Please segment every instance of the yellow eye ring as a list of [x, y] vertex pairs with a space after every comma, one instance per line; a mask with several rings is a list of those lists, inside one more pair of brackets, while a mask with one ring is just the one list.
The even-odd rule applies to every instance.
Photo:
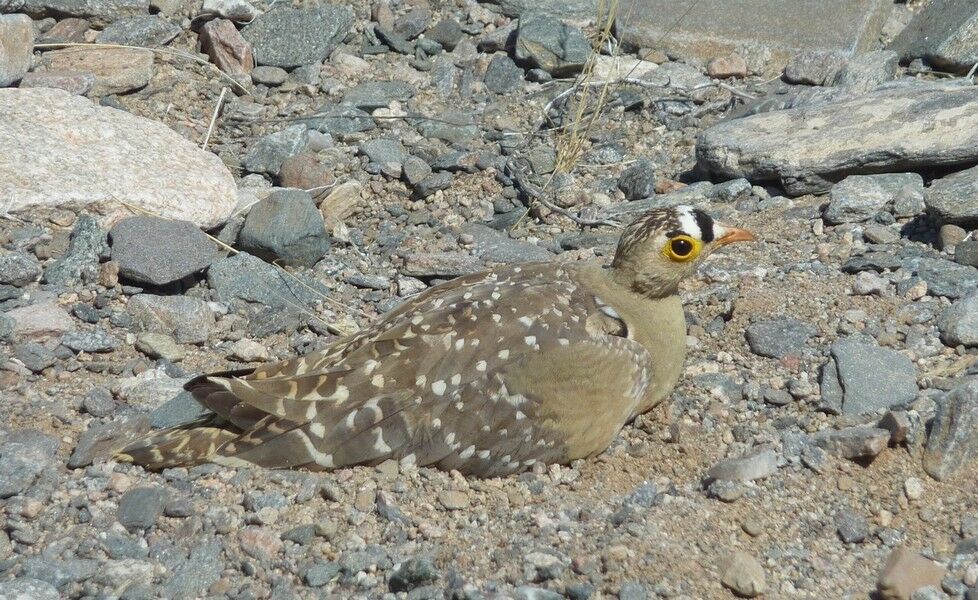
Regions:
[[663, 248], [662, 252], [666, 258], [676, 262], [687, 262], [696, 258], [702, 250], [702, 241], [687, 235], [679, 235], [669, 239]]

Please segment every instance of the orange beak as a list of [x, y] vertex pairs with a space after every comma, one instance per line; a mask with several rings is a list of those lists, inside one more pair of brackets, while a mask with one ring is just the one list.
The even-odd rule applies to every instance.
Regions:
[[723, 246], [731, 244], [731, 243], [752, 241], [756, 239], [755, 235], [748, 230], [727, 226], [719, 225], [724, 233], [717, 238], [713, 243], [717, 246]]

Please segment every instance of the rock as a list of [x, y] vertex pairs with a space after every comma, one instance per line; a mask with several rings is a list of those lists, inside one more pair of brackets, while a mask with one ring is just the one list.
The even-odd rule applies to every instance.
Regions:
[[819, 86], [831, 84], [846, 63], [845, 57], [836, 52], [808, 50], [797, 53], [790, 58], [784, 70], [784, 79], [789, 83]]
[[71, 331], [66, 333], [62, 336], [61, 343], [68, 348], [75, 352], [82, 352], [95, 353], [110, 352], [120, 346], [119, 341], [102, 329], [97, 328], [89, 331]]
[[175, 426], [193, 421], [207, 414], [209, 411], [196, 401], [189, 392], [181, 390], [170, 399], [153, 409], [149, 416], [149, 423], [155, 430]]
[[258, 64], [290, 68], [322, 62], [348, 34], [353, 24], [353, 12], [347, 7], [324, 3], [315, 8], [299, 9], [280, 4], [259, 16], [242, 30], [242, 36], [252, 44]]
[[856, 295], [877, 295], [882, 296], [886, 294], [889, 289], [889, 281], [873, 272], [865, 271], [857, 274], [853, 283], [853, 293]]
[[421, 135], [425, 137], [444, 141], [462, 148], [468, 148], [477, 140], [481, 139], [482, 134], [480, 128], [475, 122], [472, 113], [459, 111], [445, 111], [430, 118], [409, 120], [416, 128]]
[[787, 318], [782, 318], [774, 320], [756, 322], [747, 326], [745, 332], [747, 341], [751, 351], [760, 356], [780, 359], [790, 355], [798, 355], [802, 353], [808, 340], [816, 334], [815, 329], [809, 325], [795, 319]]
[[285, 160], [303, 151], [310, 140], [306, 125], [296, 124], [279, 131], [260, 138], [250, 149], [242, 161], [242, 166], [250, 172], [259, 173], [264, 173], [274, 176], [278, 175]]
[[406, 560], [394, 567], [388, 583], [390, 591], [395, 593], [402, 592], [409, 592], [416, 588], [434, 583], [440, 578], [440, 574], [430, 559], [422, 557], [415, 557]]
[[393, 27], [394, 32], [408, 40], [418, 37], [427, 27], [432, 16], [431, 10], [425, 6], [420, 6], [407, 11], [407, 12], [399, 17]]
[[463, 226], [463, 231], [473, 236], [476, 255], [484, 261], [492, 263], [515, 263], [539, 261], [546, 261], [552, 259], [553, 255], [545, 249], [532, 243], [510, 238], [506, 233], [498, 231], [480, 223]]
[[21, 577], [11, 581], [7, 581], [0, 583], [0, 597], [4, 600], [59, 600], [61, 597], [56, 587], [47, 582], [31, 578]]
[[896, 53], [891, 51], [874, 51], [859, 54], [851, 58], [848, 62], [839, 72], [835, 79], [834, 84], [837, 88], [844, 89], [849, 93], [855, 95], [865, 94], [885, 83], [894, 80], [897, 76], [899, 64], [899, 59]]
[[337, 136], [342, 136], [374, 129], [376, 125], [370, 114], [351, 106], [330, 104], [322, 107], [312, 116], [301, 121], [311, 129]]
[[441, 190], [448, 189], [454, 181], [453, 175], [448, 172], [439, 172], [427, 176], [415, 185], [413, 192], [413, 196], [418, 199], [426, 198]]
[[510, 93], [519, 88], [524, 83], [524, 71], [514, 61], [504, 54], [496, 54], [490, 62], [486, 70], [484, 81], [486, 88], [491, 92], [499, 94], [505, 94]]
[[720, 0], [701, 1], [693, 11], [688, 6], [665, 0], [622, 0], [618, 5], [616, 33], [626, 46], [645, 48], [660, 48], [678, 56], [692, 56], [704, 62], [736, 51], [766, 57], [768, 68], [775, 74], [782, 69], [793, 54], [808, 50], [838, 53], [847, 56], [870, 48], [876, 44], [890, 7], [887, 2], [875, 0], [846, 1], [836, 0], [816, 6], [801, 0], [791, 0], [787, 3], [776, 0], [748, 0], [734, 4]]
[[656, 178], [655, 173], [656, 165], [647, 159], [640, 159], [623, 171], [618, 180], [617, 186], [625, 195], [626, 200], [633, 201], [651, 197], [655, 195]]
[[96, 280], [99, 272], [99, 258], [107, 252], [106, 235], [101, 229], [95, 219], [89, 215], [84, 214], [79, 217], [71, 234], [68, 248], [64, 255], [46, 268], [44, 278], [46, 282], [57, 286], [68, 287]]
[[709, 469], [706, 474], [706, 480], [747, 481], [765, 478], [777, 472], [777, 454], [772, 450], [762, 450], [743, 457], [732, 458], [721, 461]]
[[717, 124], [699, 135], [696, 152], [699, 165], [718, 178], [744, 177], [754, 182], [778, 182], [792, 195], [823, 192], [848, 175], [945, 166], [978, 161], [978, 88], [918, 84], [894, 86], [846, 101], [758, 114]]
[[894, 173], [874, 175], [854, 175], [847, 177], [832, 187], [829, 204], [824, 213], [825, 222], [833, 224], [860, 222], [871, 218], [891, 203], [895, 204], [899, 201], [903, 204], [922, 203], [924, 198], [923, 179], [918, 173]]
[[943, 296], [953, 299], [961, 298], [974, 292], [978, 287], [978, 269], [953, 262], [940, 258], [923, 257], [904, 260], [902, 265], [905, 269], [915, 272], [917, 276], [927, 284], [927, 293], [932, 296]]
[[[265, 85], [271, 87], [276, 87], [282, 85], [288, 78], [288, 72], [281, 68], [272, 66], [258, 66], [253, 69], [251, 73], [252, 81], [256, 84]], [[298, 127], [305, 129], [302, 125], [292, 127]]]
[[969, 232], [957, 225], [948, 223], [941, 226], [938, 233], [938, 248], [945, 250], [953, 250], [957, 244], [967, 239]]
[[186, 351], [172, 336], [163, 333], [147, 332], [143, 332], [137, 335], [135, 345], [136, 349], [152, 359], [162, 358], [174, 363], [179, 362], [186, 356]]
[[978, 347], [978, 292], [956, 301], [940, 315], [938, 322], [938, 327], [940, 331], [942, 341], [947, 345], [953, 347], [960, 345], [968, 347]]
[[553, 17], [538, 13], [521, 16], [517, 32], [514, 53], [516, 59], [527, 63], [532, 67], [540, 68], [557, 77], [573, 75], [581, 70], [592, 51], [591, 45], [580, 29], [566, 24]]
[[366, 156], [370, 162], [377, 166], [383, 174], [394, 179], [400, 178], [402, 171], [402, 166], [407, 157], [406, 151], [398, 140], [387, 138], [377, 138], [361, 142], [358, 147], [360, 153]]
[[165, 497], [163, 489], [158, 486], [144, 486], [131, 489], [120, 498], [117, 519], [128, 531], [135, 531], [148, 529], [154, 525], [163, 512]]
[[66, 17], [78, 17], [90, 19], [93, 24], [100, 27], [122, 17], [132, 16], [149, 13], [149, 0], [86, 0], [82, 1], [70, 0], [26, 0], [18, 12], [22, 12], [36, 19], [51, 17], [61, 18]]
[[325, 161], [320, 160], [316, 154], [308, 150], [286, 159], [282, 164], [279, 174], [280, 183], [282, 187], [303, 189], [309, 191], [315, 196], [319, 195], [323, 190], [332, 186], [335, 182], [332, 165]]
[[940, 222], [969, 226], [978, 226], [978, 167], [973, 167], [935, 180], [927, 190], [925, 197], [925, 202], [928, 212]]
[[837, 430], [827, 430], [819, 432], [812, 437], [812, 441], [819, 447], [837, 456], [848, 459], [869, 459], [874, 457], [887, 447], [890, 436], [890, 432], [884, 429], [873, 427], [856, 426]]
[[13, 14], [11, 15], [0, 15], [0, 87], [6, 87], [19, 81], [30, 69], [33, 57], [34, 32], [31, 19], [27, 16], [22, 14]]
[[0, 285], [10, 285], [16, 287], [23, 287], [38, 280], [42, 273], [41, 265], [32, 255], [22, 252], [11, 252], [0, 255]]
[[53, 26], [41, 35], [38, 40], [39, 43], [84, 43], [86, 40], [86, 34], [90, 29], [91, 25], [88, 20], [74, 17], [70, 17], [61, 19]]
[[468, 496], [465, 492], [453, 490], [444, 490], [438, 493], [438, 499], [440, 504], [447, 510], [460, 510], [468, 508], [470, 504], [470, 500]]
[[483, 263], [469, 254], [454, 252], [436, 252], [434, 253], [411, 253], [404, 257], [404, 266], [402, 270], [402, 274], [414, 277], [425, 278], [453, 278], [483, 270]]
[[178, 342], [197, 344], [206, 342], [214, 325], [214, 315], [207, 303], [202, 300], [187, 296], [159, 296], [147, 294], [138, 294], [130, 299], [126, 311], [132, 316], [136, 330], [167, 334], [175, 337]]
[[238, 240], [241, 248], [253, 254], [271, 261], [280, 259], [287, 264], [312, 266], [329, 251], [330, 241], [321, 216], [308, 193], [300, 190], [279, 189], [254, 206], [248, 214]]
[[937, 401], [937, 408], [926, 446], [923, 463], [925, 471], [935, 479], [941, 481], [950, 480], [962, 466], [978, 459], [978, 383], [970, 382], [959, 386]]
[[[125, 190], [126, 203], [164, 218], [188, 220], [207, 230], [224, 222], [235, 207], [237, 194], [233, 177], [218, 157], [199, 148], [163, 124], [113, 109], [97, 107], [87, 100], [59, 90], [45, 89], [0, 89], [0, 112], [5, 116], [0, 122], [0, 179], [6, 183], [0, 190], [0, 204], [15, 213], [38, 205], [57, 205], [64, 208], [76, 208], [92, 204], [109, 205], [118, 212], [132, 213], [115, 203], [120, 190]], [[107, 164], [114, 165], [109, 171], [101, 167]]]
[[244, 553], [253, 558], [260, 561], [268, 561], [279, 553], [282, 547], [282, 543], [278, 536], [267, 530], [261, 527], [247, 527], [240, 532], [238, 536], [241, 549]]
[[20, 429], [6, 436], [0, 446], [0, 500], [26, 492], [45, 469], [54, 468], [54, 459], [60, 446], [57, 440], [34, 429]]
[[386, 108], [393, 102], [405, 103], [414, 95], [416, 91], [413, 85], [402, 81], [367, 81], [359, 84], [351, 88], [344, 94], [343, 103], [369, 112], [379, 108]]
[[843, 395], [842, 411], [846, 414], [866, 414], [897, 406], [910, 404], [917, 396], [916, 372], [911, 360], [899, 352], [865, 343], [855, 338], [845, 338], [834, 343], [831, 349]]
[[462, 40], [463, 32], [458, 22], [450, 18], [441, 20], [426, 31], [426, 38], [433, 40], [449, 51], [454, 50], [457, 44]]
[[320, 210], [328, 231], [354, 213], [361, 200], [362, 185], [354, 179], [337, 185], [320, 204]]
[[741, 78], [745, 77], [748, 73], [748, 66], [746, 61], [743, 57], [736, 53], [732, 53], [725, 56], [715, 58], [710, 61], [707, 66], [707, 73], [710, 77], [718, 79]]
[[66, 465], [70, 469], [81, 468], [92, 464], [95, 459], [107, 459], [115, 453], [145, 434], [150, 430], [150, 421], [145, 415], [126, 415], [103, 423], [94, 422], [80, 437]]
[[906, 547], [899, 547], [891, 551], [877, 581], [877, 588], [883, 600], [910, 600], [911, 595], [917, 590], [932, 585], [939, 586], [944, 577], [946, 568], [926, 558]]
[[35, 339], [59, 336], [75, 328], [75, 324], [72, 318], [64, 309], [53, 302], [46, 302], [13, 309], [6, 312], [6, 317], [13, 321], [13, 327], [11, 337], [19, 339]]
[[959, 264], [972, 267], [978, 267], [978, 240], [966, 240], [955, 245], [954, 260]]
[[340, 574], [341, 568], [336, 562], [316, 562], [305, 570], [302, 578], [309, 587], [317, 588], [324, 586], [335, 578]]
[[869, 524], [865, 518], [849, 510], [841, 510], [836, 515], [835, 522], [838, 534], [841, 540], [846, 543], [860, 543], [869, 535]]
[[215, 19], [204, 24], [199, 31], [199, 38], [201, 45], [201, 50], [207, 54], [211, 62], [224, 72], [230, 75], [247, 76], [254, 70], [254, 58], [252, 48], [231, 21], [226, 19]]
[[71, 74], [38, 72], [32, 72], [25, 75], [19, 83], [19, 88], [53, 88], [62, 90], [74, 95], [82, 96], [88, 94], [93, 88], [96, 82], [95, 74], [88, 73], [75, 73]]
[[902, 60], [909, 62], [915, 59], [924, 59], [940, 70], [967, 73], [978, 60], [978, 42], [974, 33], [978, 27], [978, 6], [968, 0], [937, 0], [924, 7], [891, 43], [889, 49], [899, 53]]
[[243, 362], [250, 362], [263, 361], [269, 359], [269, 353], [267, 348], [261, 344], [252, 340], [244, 339], [235, 341], [231, 346], [232, 357]]
[[736, 551], [724, 559], [721, 565], [721, 583], [726, 587], [742, 597], [752, 598], [764, 593], [766, 589], [766, 580], [763, 568], [754, 557], [744, 551]]
[[14, 345], [13, 350], [13, 356], [23, 364], [29, 370], [34, 373], [39, 373], [51, 366], [56, 362], [57, 358], [54, 354], [44, 346], [35, 342], [27, 342]]
[[157, 15], [145, 15], [125, 18], [113, 22], [100, 33], [96, 39], [97, 43], [149, 47], [162, 46], [173, 40], [181, 31], [180, 27]]
[[117, 405], [110, 392], [104, 388], [93, 388], [84, 397], [82, 401], [82, 406], [86, 413], [95, 417], [106, 417], [113, 413], [116, 409]]
[[214, 244], [193, 222], [138, 216], [126, 219], [116, 224], [110, 232], [112, 260], [118, 263], [120, 276], [131, 281], [158, 286], [166, 285], [202, 271], [222, 256]]
[[911, 428], [911, 424], [906, 411], [888, 411], [881, 419], [877, 425], [877, 427], [890, 431], [890, 444], [900, 444], [906, 442]]
[[249, 3], [245, 0], [204, 0], [201, 10], [201, 14], [208, 15], [212, 15], [233, 21], [249, 23], [259, 16], [261, 13]]
[[[55, 73], [90, 73], [96, 78], [89, 94], [94, 97], [126, 93], [141, 89], [148, 84], [154, 73], [153, 54], [148, 50], [124, 48], [119, 49], [74, 47], [46, 52], [40, 58], [35, 68], [37, 71]], [[155, 122], [160, 127], [165, 127]]]

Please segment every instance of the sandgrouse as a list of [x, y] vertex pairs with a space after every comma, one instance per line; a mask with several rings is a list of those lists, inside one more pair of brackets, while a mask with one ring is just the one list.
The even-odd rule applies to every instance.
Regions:
[[625, 423], [661, 403], [679, 379], [685, 355], [686, 324], [677, 288], [716, 247], [754, 238], [748, 231], [718, 224], [703, 211], [687, 206], [649, 210], [624, 229], [611, 265], [536, 263], [503, 266], [434, 286], [399, 306], [368, 328], [340, 340], [325, 350], [258, 368], [202, 375], [185, 386], [211, 414], [194, 422], [155, 433], [126, 447], [118, 456], [153, 469], [211, 461], [232, 466], [255, 465], [272, 468], [332, 469], [352, 465], [375, 465], [389, 459], [487, 477], [515, 473], [538, 463], [561, 463], [598, 454], [608, 446]]

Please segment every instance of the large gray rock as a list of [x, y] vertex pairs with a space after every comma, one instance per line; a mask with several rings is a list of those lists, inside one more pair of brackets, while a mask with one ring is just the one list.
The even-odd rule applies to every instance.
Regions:
[[48, 283], [64, 287], [71, 287], [80, 283], [94, 281], [98, 275], [100, 258], [107, 251], [106, 235], [94, 217], [83, 213], [78, 219], [72, 231], [68, 248], [65, 254], [47, 267], [44, 274], [44, 279]]
[[220, 301], [239, 307], [257, 304], [277, 310], [303, 310], [320, 298], [313, 290], [318, 289], [326, 291], [311, 280], [302, 279], [296, 280], [281, 270], [250, 254], [242, 252], [214, 263], [208, 270], [208, 282]]
[[790, 355], [800, 355], [804, 352], [807, 341], [817, 333], [811, 325], [792, 318], [783, 318], [773, 320], [759, 321], [748, 325], [745, 331], [746, 338], [751, 351], [758, 355], [773, 358], [780, 359]]
[[54, 467], [55, 459], [59, 446], [58, 440], [35, 429], [22, 429], [0, 438], [0, 499], [8, 498], [26, 491], [43, 471]]
[[149, 10], [150, 0], [25, 0], [17, 6], [19, 0], [14, 0], [14, 10], [27, 14], [33, 18], [38, 19], [50, 17], [56, 18], [77, 17], [89, 19], [94, 26], [102, 27], [111, 22], [122, 17], [146, 14]]
[[553, 254], [538, 245], [526, 241], [513, 239], [503, 232], [498, 231], [480, 223], [475, 223], [463, 226], [463, 231], [473, 236], [475, 253], [479, 258], [490, 263], [516, 263], [540, 261], [547, 261], [553, 259]]
[[593, 21], [596, 15], [600, 0], [488, 0], [484, 3], [491, 9], [510, 17], [520, 17], [525, 13], [530, 12], [540, 14], [545, 14], [559, 18], [585, 22]]
[[914, 273], [927, 284], [929, 296], [943, 296], [953, 299], [961, 298], [970, 294], [978, 288], [978, 269], [970, 266], [956, 263], [942, 258], [926, 257], [904, 259], [902, 263], [903, 268]]
[[112, 248], [111, 259], [119, 264], [119, 274], [128, 280], [158, 286], [168, 284], [204, 270], [221, 255], [214, 243], [195, 225], [187, 221], [177, 221], [151, 217], [138, 216], [123, 220], [114, 226], [110, 233]]
[[320, 62], [328, 56], [349, 32], [353, 22], [353, 13], [349, 8], [325, 3], [313, 9], [298, 9], [280, 4], [258, 17], [242, 31], [244, 38], [252, 44], [257, 64], [291, 68]]
[[925, 196], [925, 203], [928, 211], [942, 223], [952, 223], [964, 226], [978, 226], [978, 167], [973, 167], [933, 181]]
[[574, 74], [582, 69], [592, 51], [591, 44], [581, 30], [571, 25], [566, 24], [554, 17], [538, 13], [531, 13], [521, 17], [516, 37], [515, 56], [518, 60], [527, 62], [530, 66], [543, 69], [555, 76], [565, 76]]
[[96, 38], [97, 42], [103, 44], [114, 44], [147, 47], [154, 47], [163, 45], [174, 39], [181, 31], [181, 27], [157, 15], [144, 15], [121, 19], [106, 27]]
[[205, 342], [214, 326], [215, 320], [213, 312], [203, 300], [187, 296], [159, 296], [147, 294], [138, 294], [129, 300], [127, 311], [133, 318], [136, 330], [169, 334], [182, 343], [201, 343]]
[[287, 159], [300, 153], [305, 148], [309, 141], [308, 130], [305, 124], [294, 124], [280, 131], [269, 134], [256, 141], [242, 161], [242, 166], [249, 171], [256, 173], [265, 173], [276, 177], [281, 170], [283, 164]]
[[628, 46], [661, 49], [680, 56], [691, 55], [704, 61], [737, 51], [743, 54], [765, 57], [767, 65], [774, 72], [780, 71], [794, 53], [806, 50], [837, 52], [847, 56], [875, 46], [891, 4], [888, 0], [830, 0], [814, 3], [803, 0], [700, 0], [695, 3], [666, 0], [621, 0], [618, 4], [616, 27], [619, 38]]
[[754, 182], [777, 182], [791, 195], [825, 192], [848, 175], [893, 172], [978, 162], [978, 87], [890, 84], [873, 93], [846, 101], [759, 114], [718, 124], [703, 132], [698, 139], [696, 153], [700, 167], [720, 178], [747, 178]]
[[144, 88], [154, 75], [154, 61], [152, 52], [143, 49], [129, 48], [74, 47], [46, 52], [38, 59], [34, 72], [52, 77], [72, 73], [93, 76], [94, 80], [90, 88], [86, 93], [93, 97], [127, 93]]
[[31, 255], [23, 252], [0, 253], [0, 285], [10, 285], [16, 287], [23, 287], [39, 279], [42, 272], [41, 264]]
[[926, 446], [923, 463], [925, 471], [934, 478], [942, 481], [950, 478], [965, 464], [978, 459], [978, 382], [971, 382], [953, 390], [937, 402], [937, 409]]
[[825, 210], [824, 217], [827, 222], [834, 224], [866, 221], [891, 204], [909, 205], [923, 203], [923, 178], [917, 173], [894, 173], [873, 175], [851, 175], [832, 187], [829, 204]]
[[330, 240], [321, 214], [306, 191], [290, 189], [280, 189], [272, 193], [265, 199], [253, 206], [246, 219], [238, 239], [239, 246], [248, 252], [271, 261], [280, 260], [287, 264], [312, 266], [324, 256], [330, 247]]
[[894, 40], [890, 45], [890, 49], [899, 53], [902, 59], [908, 62], [917, 58], [922, 58], [934, 66], [944, 70], [967, 72], [978, 60], [978, 4], [971, 0], [934, 0], [924, 7]]
[[164, 218], [188, 220], [206, 229], [222, 224], [234, 209], [238, 197], [234, 180], [227, 168], [217, 156], [204, 151], [163, 124], [114, 109], [97, 107], [88, 100], [60, 90], [38, 89], [0, 89], [0, 180], [0, 211], [18, 212], [41, 204], [76, 208], [97, 203], [112, 217], [132, 213], [116, 201], [123, 199], [127, 203]]
[[[909, 404], [916, 398], [917, 392], [916, 374], [912, 361], [904, 355], [893, 350], [878, 347], [855, 338], [844, 338], [834, 343], [830, 349], [839, 383], [843, 392], [842, 410], [843, 414], [866, 414], [897, 406]], [[832, 376], [830, 366], [828, 371], [822, 377]]]
[[0, 87], [8, 86], [20, 80], [29, 71], [32, 61], [34, 34], [31, 19], [25, 15], [19, 14], [0, 15]]
[[978, 291], [957, 301], [943, 312], [938, 321], [938, 325], [942, 341], [949, 346], [963, 345], [967, 347], [978, 347]]

